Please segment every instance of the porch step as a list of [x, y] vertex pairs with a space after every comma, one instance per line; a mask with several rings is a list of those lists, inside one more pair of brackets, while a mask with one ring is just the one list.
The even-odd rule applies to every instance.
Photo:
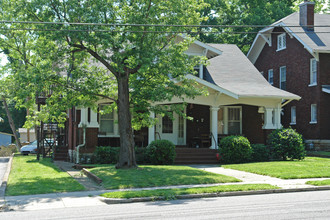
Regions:
[[218, 164], [219, 162], [216, 157], [216, 155], [218, 152], [217, 150], [205, 148], [176, 148], [176, 155], [177, 155], [174, 163], [177, 164]]

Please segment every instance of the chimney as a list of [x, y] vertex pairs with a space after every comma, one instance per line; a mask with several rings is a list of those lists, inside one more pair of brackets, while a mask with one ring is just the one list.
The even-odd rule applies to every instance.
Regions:
[[303, 28], [309, 30], [313, 31], [314, 29], [314, 8], [315, 4], [316, 3], [305, 0], [304, 2], [299, 5], [300, 9], [300, 26], [303, 26]]

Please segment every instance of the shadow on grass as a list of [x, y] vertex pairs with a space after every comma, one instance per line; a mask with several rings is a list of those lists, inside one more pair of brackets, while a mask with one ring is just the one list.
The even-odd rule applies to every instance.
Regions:
[[84, 187], [68, 176], [69, 177], [53, 178], [42, 178], [38, 177], [28, 178], [18, 178], [18, 181], [15, 183], [8, 184], [6, 191], [6, 196], [24, 195], [43, 194], [47, 193], [64, 192], [79, 191], [84, 190]]

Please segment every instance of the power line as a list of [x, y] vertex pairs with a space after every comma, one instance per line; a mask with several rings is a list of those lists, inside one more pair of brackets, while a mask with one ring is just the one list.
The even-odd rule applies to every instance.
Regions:
[[[112, 23], [106, 24], [108, 23], [89, 23], [67, 22], [48, 22], [26, 21], [14, 21], [0, 20], [0, 23], [13, 24], [32, 24], [53, 25], [63, 25], [67, 26], [69, 25], [74, 26], [72, 25], [85, 26], [101, 26], [122, 27], [129, 27], [127, 26], [134, 27], [177, 27], [198, 28], [218, 28], [235, 27], [239, 28], [250, 27], [257, 27], [261, 28], [270, 27], [303, 27], [299, 25], [245, 25], [186, 25], [164, 24], [130, 24]], [[307, 26], [310, 27], [330, 27], [330, 25], [315, 25], [313, 26]]]
[[[255, 34], [260, 33], [257, 31], [201, 31], [203, 30], [197, 31], [147, 31], [141, 30], [137, 31], [131, 30], [104, 30], [78, 29], [46, 29], [26, 28], [0, 28], [0, 30], [9, 31], [26, 31], [47, 32], [94, 32], [115, 33], [151, 33], [178, 34], [209, 34], [240, 34]], [[319, 33], [317, 34], [326, 33], [330, 33], [330, 29], [329, 31], [315, 31], [312, 33]], [[298, 34], [304, 34], [307, 32], [301, 31], [293, 32], [293, 33]], [[271, 32], [274, 34], [281, 34], [285, 32], [283, 31], [281, 32]]]

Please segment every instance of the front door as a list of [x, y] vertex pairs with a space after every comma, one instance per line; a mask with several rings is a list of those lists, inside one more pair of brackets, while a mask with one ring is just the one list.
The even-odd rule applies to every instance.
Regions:
[[162, 139], [168, 140], [175, 144], [176, 145], [185, 145], [185, 119], [177, 114], [172, 112], [169, 114], [173, 114], [173, 119], [175, 120], [172, 120], [170, 116], [163, 116], [165, 117], [158, 116], [158, 123], [156, 127], [156, 132], [159, 134], [156, 134], [156, 139]]

